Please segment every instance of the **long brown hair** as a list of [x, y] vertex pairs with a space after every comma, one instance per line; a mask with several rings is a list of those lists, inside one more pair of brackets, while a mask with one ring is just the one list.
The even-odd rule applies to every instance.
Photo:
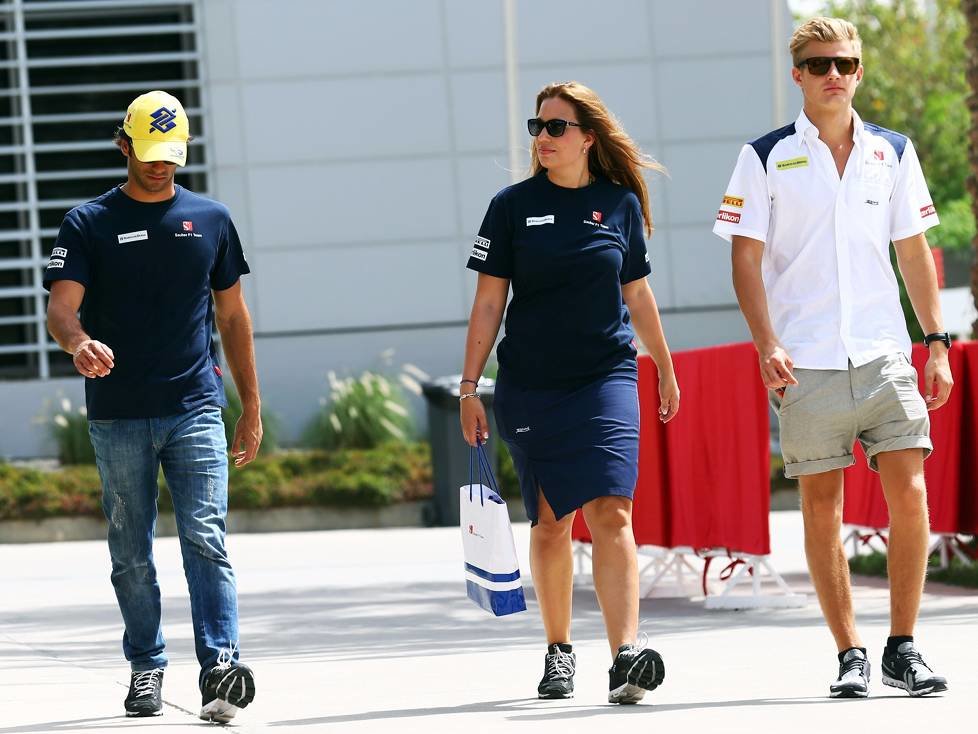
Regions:
[[[575, 81], [548, 84], [537, 94], [536, 105], [537, 114], [544, 100], [558, 97], [573, 105], [583, 130], [594, 134], [595, 140], [588, 153], [588, 166], [591, 173], [599, 174], [635, 193], [639, 200], [645, 224], [646, 235], [651, 237], [653, 222], [647, 185], [642, 175], [642, 169], [650, 169], [665, 173], [666, 169], [647, 155], [643, 154], [638, 146], [627, 134], [620, 123], [593, 90]], [[531, 150], [531, 172], [534, 176], [544, 169], [539, 160], [535, 140]]]

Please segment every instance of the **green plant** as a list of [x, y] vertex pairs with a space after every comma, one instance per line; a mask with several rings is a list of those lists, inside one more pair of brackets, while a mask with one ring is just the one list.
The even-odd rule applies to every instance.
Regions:
[[[935, 555], [929, 559], [927, 576], [929, 580], [938, 582], [967, 587], [978, 588], [978, 561], [973, 561], [970, 565], [963, 562], [955, 556], [951, 558], [948, 567], [943, 569], [939, 567], [939, 558]], [[872, 576], [887, 577], [887, 558], [886, 554], [874, 551], [873, 553], [858, 555], [849, 559], [849, 566], [852, 573]], [[967, 548], [973, 555], [976, 550], [974, 540]]]
[[13, 519], [37, 519], [45, 517], [72, 515], [101, 515], [101, 484], [95, 466], [71, 466], [55, 472], [43, 472], [33, 469], [18, 468], [10, 465], [0, 465], [0, 520]]
[[58, 447], [58, 457], [62, 464], [71, 465], [85, 464], [89, 465], [95, 463], [95, 454], [89, 435], [89, 424], [85, 405], [73, 410], [71, 402], [66, 398], [61, 398], [60, 409], [51, 419], [51, 431]]
[[494, 442], [497, 458], [497, 468], [496, 477], [500, 493], [506, 499], [522, 497], [519, 481], [511, 455], [503, 442], [498, 440]]
[[321, 408], [306, 431], [306, 441], [312, 447], [328, 449], [346, 448], [351, 449], [370, 449], [390, 441], [406, 441], [414, 429], [402, 392], [384, 376], [367, 371], [358, 378], [338, 379], [334, 373], [329, 372], [330, 397], [321, 399]]
[[[228, 406], [222, 409], [222, 418], [224, 423], [227, 444], [230, 448], [237, 423], [243, 412], [242, 404], [239, 396], [233, 387], [226, 385], [225, 390]], [[278, 443], [279, 427], [278, 422], [274, 415], [267, 412], [263, 409], [261, 413], [263, 436], [261, 445], [259, 449], [259, 455], [267, 455], [275, 452], [279, 447]]]
[[[255, 509], [324, 505], [373, 507], [431, 497], [433, 490], [430, 446], [420, 442], [389, 442], [372, 449], [344, 449], [329, 451], [290, 451], [260, 457], [246, 468], [239, 470], [232, 468], [229, 475], [229, 504], [232, 509]], [[72, 466], [49, 472], [0, 464], [0, 519], [38, 519], [46, 517], [81, 515], [101, 516], [101, 484], [95, 466]], [[161, 512], [172, 512], [172, 499], [161, 472], [159, 479], [159, 507]]]

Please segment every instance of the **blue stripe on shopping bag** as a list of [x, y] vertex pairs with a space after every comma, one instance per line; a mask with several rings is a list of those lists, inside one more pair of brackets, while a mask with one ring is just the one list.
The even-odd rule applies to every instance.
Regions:
[[504, 591], [491, 591], [480, 586], [471, 580], [466, 580], [467, 594], [477, 605], [497, 616], [503, 616], [527, 610], [522, 587], [516, 589]]
[[520, 573], [518, 569], [515, 572], [507, 574], [494, 574], [466, 562], [465, 566], [466, 570], [488, 581], [495, 582], [508, 582], [520, 579]]

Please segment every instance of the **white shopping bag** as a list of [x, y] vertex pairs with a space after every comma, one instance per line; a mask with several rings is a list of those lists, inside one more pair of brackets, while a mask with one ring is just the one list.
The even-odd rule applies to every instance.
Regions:
[[473, 463], [470, 459], [470, 482], [460, 488], [460, 520], [463, 545], [467, 594], [475, 603], [496, 616], [502, 616], [526, 610], [526, 606], [513, 536], [506, 504], [499, 494], [482, 445], [470, 451], [478, 455], [479, 477], [472, 476]]

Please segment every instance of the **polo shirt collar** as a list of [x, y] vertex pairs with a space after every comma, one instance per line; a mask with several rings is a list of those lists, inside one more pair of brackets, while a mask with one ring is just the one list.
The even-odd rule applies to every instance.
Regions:
[[[802, 110], [795, 122], [795, 126], [796, 134], [810, 141], [818, 137], [819, 131]], [[854, 142], [859, 143], [864, 132], [864, 123], [854, 108], [852, 111], [853, 121], [853, 138]]]

